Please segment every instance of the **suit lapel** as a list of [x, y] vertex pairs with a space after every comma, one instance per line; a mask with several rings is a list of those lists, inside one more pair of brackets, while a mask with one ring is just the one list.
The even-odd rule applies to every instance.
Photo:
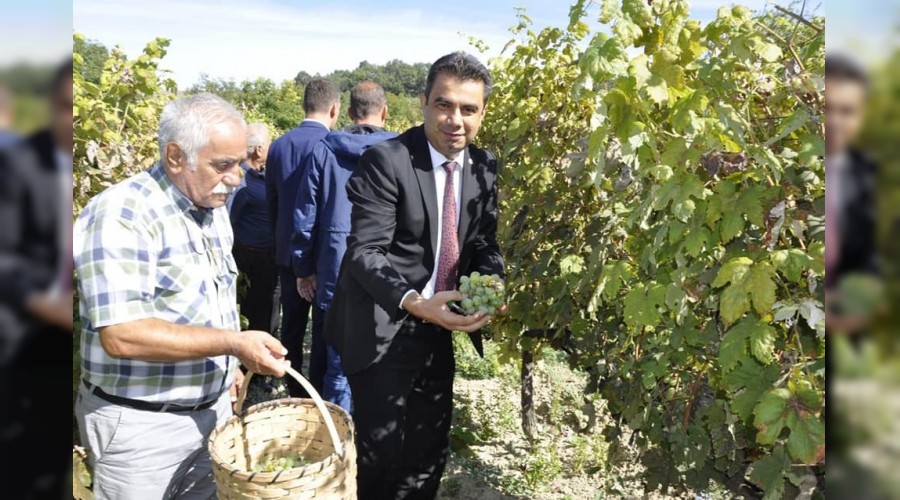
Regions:
[[478, 181], [476, 169], [481, 166], [474, 163], [467, 147], [464, 158], [465, 165], [461, 173], [461, 188], [460, 211], [458, 234], [460, 249], [465, 244], [471, 232], [473, 217], [477, 211], [475, 199], [478, 192]]
[[433, 256], [437, 247], [437, 234], [439, 221], [437, 219], [437, 196], [431, 159], [424, 130], [420, 128], [412, 141], [413, 151], [411, 155], [411, 160], [419, 185], [429, 223], [431, 248]]

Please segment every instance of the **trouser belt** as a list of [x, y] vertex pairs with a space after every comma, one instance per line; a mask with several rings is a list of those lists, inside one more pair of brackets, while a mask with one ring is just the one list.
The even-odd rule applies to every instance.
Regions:
[[109, 394], [104, 391], [98, 386], [91, 384], [87, 380], [81, 379], [88, 392], [107, 402], [139, 410], [154, 412], [174, 412], [197, 411], [208, 409], [214, 405], [218, 400], [218, 398], [205, 402], [194, 405], [183, 405], [170, 403], [152, 402], [145, 401], [121, 397]]

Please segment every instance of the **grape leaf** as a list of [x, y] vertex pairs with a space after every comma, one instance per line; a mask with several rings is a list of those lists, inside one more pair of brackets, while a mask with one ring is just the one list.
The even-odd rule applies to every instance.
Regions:
[[653, 326], [658, 324], [661, 318], [658, 309], [665, 304], [666, 287], [662, 285], [651, 283], [647, 285], [643, 284], [638, 284], [626, 295], [624, 303], [624, 319], [626, 324], [632, 328], [636, 329], [642, 326]]
[[727, 388], [733, 395], [731, 402], [731, 409], [745, 421], [751, 421], [753, 414], [753, 409], [763, 394], [770, 389], [780, 373], [779, 367], [775, 364], [763, 365], [752, 359], [744, 358], [738, 367], [725, 375], [724, 380]]
[[801, 282], [802, 278], [802, 273], [811, 266], [814, 259], [800, 248], [786, 250], [780, 250], [773, 252], [770, 256], [771, 261], [782, 274], [789, 280], [795, 282]]
[[[747, 345], [749, 341], [757, 359], [761, 357], [756, 355], [756, 350], [762, 350], [761, 354], [767, 355], [766, 342], [771, 342], [775, 334], [774, 329], [763, 321], [751, 315], [737, 323], [724, 334], [720, 347], [719, 356], [720, 365], [725, 373], [732, 370], [740, 360], [746, 358]], [[772, 359], [760, 359], [764, 363], [768, 363]], [[752, 347], [756, 343], [762, 346]]]
[[783, 497], [785, 485], [785, 473], [790, 469], [790, 461], [787, 456], [783, 447], [779, 446], [774, 448], [771, 454], [764, 456], [752, 464], [748, 479], [754, 484], [764, 490], [764, 500], [778, 500]]
[[822, 419], [818, 414], [821, 408], [823, 399], [807, 380], [790, 381], [787, 388], [773, 389], [764, 395], [754, 410], [755, 417], [754, 424], [758, 431], [756, 441], [760, 444], [773, 444], [786, 426], [790, 432], [787, 439], [787, 447], [792, 458], [807, 464], [815, 464], [825, 458], [825, 428]]
[[712, 284], [713, 287], [721, 287], [731, 283], [723, 292], [720, 298], [720, 311], [726, 324], [732, 324], [748, 311], [752, 303], [755, 311], [762, 316], [771, 311], [775, 301], [776, 286], [773, 280], [774, 270], [768, 262], [754, 264], [749, 258], [740, 257], [730, 261], [722, 266]]

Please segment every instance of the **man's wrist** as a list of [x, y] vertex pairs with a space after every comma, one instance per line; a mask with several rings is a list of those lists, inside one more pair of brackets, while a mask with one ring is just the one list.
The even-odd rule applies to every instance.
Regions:
[[418, 306], [424, 300], [416, 290], [409, 290], [403, 297], [401, 301], [401, 308], [416, 317], [422, 319], [419, 315]]

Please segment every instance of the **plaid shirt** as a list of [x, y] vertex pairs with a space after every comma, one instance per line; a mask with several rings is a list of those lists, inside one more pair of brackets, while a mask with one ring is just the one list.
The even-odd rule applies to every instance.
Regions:
[[240, 328], [236, 299], [237, 268], [232, 255], [233, 234], [226, 208], [199, 209], [172, 184], [158, 163], [147, 172], [140, 173], [106, 190], [92, 199], [75, 222], [73, 251], [79, 282], [82, 333], [81, 348], [83, 378], [109, 393], [126, 398], [181, 404], [196, 404], [214, 399], [230, 387], [238, 361], [233, 356], [221, 356], [176, 362], [153, 362], [111, 357], [101, 345], [98, 328], [148, 318], [155, 318], [178, 324], [221, 328], [238, 332]]

